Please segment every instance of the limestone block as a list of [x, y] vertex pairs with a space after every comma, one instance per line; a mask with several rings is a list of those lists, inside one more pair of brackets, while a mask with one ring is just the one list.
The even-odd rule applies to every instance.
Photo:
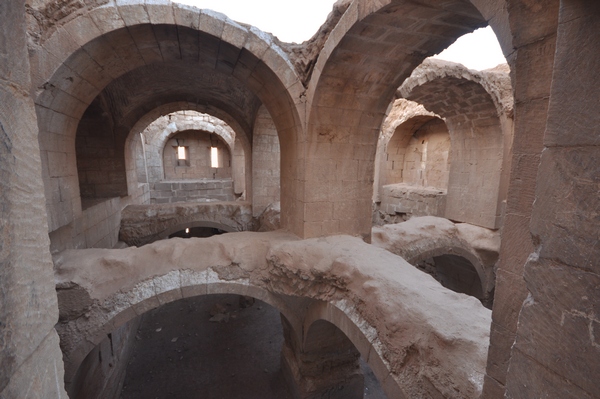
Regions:
[[538, 395], [542, 395], [553, 396], [566, 399], [591, 399], [597, 397], [597, 395], [591, 394], [583, 390], [576, 385], [564, 380], [562, 376], [558, 375], [547, 369], [542, 365], [518, 351], [515, 351], [511, 360], [511, 366], [509, 372], [511, 377], [507, 383], [506, 389], [505, 398], [512, 399], [531, 397]]
[[147, 10], [149, 18], [151, 23], [156, 25], [159, 24], [164, 24], [171, 25], [175, 24], [173, 12], [172, 4], [171, 0], [145, 0], [145, 6]]
[[199, 26], [201, 31], [209, 34], [213, 36], [220, 40], [223, 33], [225, 22], [228, 18], [224, 14], [213, 11], [206, 9], [202, 9], [199, 19]]
[[224, 26], [222, 36], [222, 40], [238, 48], [242, 48], [246, 42], [249, 33], [248, 29], [230, 20], [226, 20]]
[[119, 13], [117, 8], [112, 4], [108, 4], [100, 7], [97, 7], [90, 11], [88, 15], [90, 16], [98, 28], [103, 33], [108, 33], [125, 27], [126, 25]]
[[149, 17], [144, 4], [143, 0], [116, 0], [116, 4], [119, 14], [123, 20], [126, 26], [132, 26], [140, 24], [149, 23], [150, 21]]
[[[582, 389], [591, 397], [600, 396], [600, 388], [595, 380], [588, 377], [592, 375], [597, 375], [600, 369], [600, 344], [595, 333], [600, 327], [600, 312], [595, 306], [599, 293], [600, 279], [596, 273], [570, 267], [555, 261], [533, 259], [525, 265], [525, 278], [530, 295], [524, 303], [519, 316], [519, 326], [515, 348], [520, 352], [544, 367]], [[513, 371], [513, 364], [518, 368], [523, 359], [514, 360], [514, 350], [509, 373], [509, 382]], [[513, 386], [522, 385], [522, 380], [517, 378]], [[538, 385], [538, 389], [550, 389]], [[569, 287], [568, 291], [562, 287]], [[563, 359], [570, 359], [566, 363]], [[547, 373], [542, 373], [541, 378]]]
[[540, 257], [559, 260], [563, 263], [595, 272], [599, 271], [596, 259], [600, 250], [598, 219], [595, 213], [600, 207], [600, 198], [598, 194], [600, 187], [600, 150], [597, 146], [577, 148], [555, 147], [544, 150], [538, 174], [545, 177], [537, 186], [535, 207], [532, 217], [531, 232], [541, 240]]

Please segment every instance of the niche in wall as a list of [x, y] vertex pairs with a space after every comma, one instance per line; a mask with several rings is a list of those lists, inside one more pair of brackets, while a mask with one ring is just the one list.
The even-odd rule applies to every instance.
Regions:
[[124, 153], [124, 140], [117, 135], [109, 103], [101, 94], [90, 105], [84, 114], [78, 126], [76, 138], [76, 156], [78, 177], [83, 208], [94, 199], [118, 197], [127, 195], [127, 183]]
[[450, 151], [450, 138], [447, 127], [443, 120], [439, 118], [426, 116], [419, 116], [411, 119], [398, 127], [387, 145], [386, 152], [386, 160], [387, 184], [403, 183], [410, 186], [421, 187], [432, 187], [445, 190], [448, 186], [448, 182], [450, 163], [449, 155]]

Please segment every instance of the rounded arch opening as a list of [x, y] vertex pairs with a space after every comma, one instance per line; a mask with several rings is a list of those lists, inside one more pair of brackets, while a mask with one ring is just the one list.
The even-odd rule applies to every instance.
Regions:
[[195, 227], [187, 227], [183, 229], [170, 234], [168, 237], [169, 239], [174, 238], [206, 238], [222, 234], [229, 232], [216, 227], [204, 226], [197, 226]]
[[450, 162], [450, 149], [451, 141], [447, 126], [441, 118], [428, 116], [415, 116], [398, 126], [395, 130], [386, 147], [386, 166], [387, 176], [385, 184], [402, 184], [414, 187], [430, 187], [445, 191], [448, 185], [448, 177]]
[[311, 338], [308, 333], [313, 325], [321, 326], [328, 331], [337, 330], [336, 334], [341, 333], [346, 346], [350, 343], [357, 352], [363, 363], [361, 367], [366, 377], [365, 382], [375, 387], [382, 397], [392, 398], [401, 397], [407, 397], [400, 385], [389, 371], [390, 367], [381, 350], [382, 346], [376, 331], [367, 321], [363, 319], [352, 305], [344, 301], [339, 303], [318, 302], [309, 307], [302, 329], [307, 332], [302, 343], [312, 345], [307, 341], [320, 335], [314, 333]]
[[210, 294], [178, 299], [150, 310], [108, 333], [102, 341], [90, 351], [79, 367], [72, 383], [68, 385], [69, 396], [74, 399], [100, 399], [113, 394], [126, 399], [154, 397], [193, 397], [200, 393], [207, 398], [256, 396], [292, 399], [280, 366], [280, 353], [284, 339], [282, 323], [290, 324], [275, 306], [254, 297], [230, 293], [208, 293]]
[[430, 275], [435, 279], [443, 286], [453, 291], [472, 296], [480, 300], [485, 307], [491, 309], [493, 302], [493, 293], [485, 292], [485, 281], [482, 280], [480, 272], [473, 262], [466, 257], [453, 253], [449, 253], [443, 254], [442, 253], [426, 257], [415, 264], [416, 267]]
[[166, 230], [156, 237], [155, 241], [163, 239], [180, 237], [180, 238], [203, 237], [210, 237], [205, 235], [194, 235], [194, 229], [198, 229], [198, 233], [202, 233], [204, 231], [212, 230], [213, 234], [209, 236], [233, 232], [237, 231], [234, 227], [226, 224], [208, 221], [195, 221], [181, 224], [172, 227]]
[[444, 216], [450, 219], [469, 223], [492, 229], [500, 228], [502, 220], [502, 207], [507, 195], [507, 182], [510, 166], [510, 151], [512, 143], [512, 94], [508, 72], [501, 68], [490, 71], [472, 71], [459, 64], [438, 60], [426, 60], [412, 72], [411, 76], [398, 88], [398, 95], [421, 104], [444, 119], [450, 133], [452, 165], [449, 169], [448, 186]]
[[[118, 82], [129, 91], [136, 91], [125, 81], [132, 76], [145, 90], [128, 97], [116, 92], [106, 96], [108, 115], [122, 127], [113, 134], [119, 143], [114, 149], [119, 171], [95, 175], [112, 179], [112, 186], [102, 183], [103, 192], [99, 193], [86, 188], [83, 196], [126, 195], [127, 173], [132, 171], [124, 166], [123, 145], [131, 126], [142, 116], [163, 103], [187, 102], [225, 109], [249, 132], [257, 109], [262, 102], [270, 111], [279, 134], [296, 143], [295, 137], [302, 134], [302, 122], [293, 99], [300, 96], [301, 88], [293, 68], [269, 37], [256, 29], [243, 26], [211, 12], [166, 3], [152, 6], [152, 13], [142, 1], [123, 6], [114, 4], [90, 9], [85, 15], [76, 16], [56, 32], [50, 32], [44, 45], [31, 54], [34, 86], [42, 88], [35, 99], [39, 127], [42, 158], [49, 159], [43, 171], [47, 192], [54, 192], [53, 187], [61, 185], [60, 196], [48, 201], [48, 213], [57, 216], [50, 219], [51, 232], [81, 217], [82, 210], [75, 148], [76, 132], [82, 116], [96, 97]], [[296, 174], [293, 152], [295, 144], [291, 144], [285, 161], [290, 163], [285, 176], [291, 186]], [[185, 84], [170, 92], [155, 85], [174, 87], [173, 80], [185, 76]], [[124, 17], [124, 6], [128, 16], [132, 12], [153, 17], [134, 21]], [[146, 195], [134, 186], [129, 194], [134, 201]], [[124, 103], [121, 114], [112, 112], [115, 106]], [[81, 30], [81, 23], [93, 25], [93, 29]], [[146, 45], [141, 51], [138, 44], [141, 39]], [[289, 195], [282, 207], [290, 207]], [[67, 44], [62, 43], [66, 36], [70, 37]], [[53, 55], [50, 61], [47, 52]]]
[[[161, 292], [139, 292], [140, 287], [133, 287], [130, 294], [136, 297], [134, 301], [125, 308], [117, 307], [109, 314], [100, 319], [86, 320], [87, 328], [79, 333], [73, 342], [63, 342], [63, 353], [65, 357], [65, 382], [68, 391], [79, 385], [80, 367], [85, 359], [89, 357], [90, 353], [114, 331], [125, 326], [151, 310], [170, 304], [179, 300], [216, 294], [228, 294], [246, 297], [251, 297], [267, 304], [281, 313], [282, 320], [286, 320], [287, 324], [294, 327], [292, 333], [296, 341], [300, 340], [301, 321], [295, 310], [295, 304], [284, 299], [259, 287], [233, 281], [219, 281], [218, 277], [210, 284], [193, 284], [174, 290], [166, 289]], [[154, 279], [164, 279], [169, 280], [169, 274]], [[115, 298], [107, 302], [117, 304]], [[125, 293], [117, 293], [116, 297], [121, 297]]]

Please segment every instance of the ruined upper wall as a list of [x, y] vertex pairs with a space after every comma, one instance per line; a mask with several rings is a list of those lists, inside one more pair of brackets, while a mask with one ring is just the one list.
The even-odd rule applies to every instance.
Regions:
[[29, 45], [39, 45], [52, 34], [57, 27], [86, 12], [96, 7], [109, 3], [110, 0], [27, 0], [25, 5], [26, 9], [28, 33], [29, 37]]
[[[37, 46], [42, 44], [58, 27], [83, 14], [97, 7], [116, 1], [117, 0], [29, 0], [26, 6], [28, 26], [29, 46]], [[338, 0], [334, 5], [324, 24], [319, 29], [310, 39], [300, 44], [283, 42], [270, 33], [260, 32], [267, 38], [281, 48], [288, 56], [305, 86], [310, 79], [316, 61], [327, 39], [350, 4], [352, 0]], [[241, 26], [250, 27], [250, 25], [238, 22]], [[214, 13], [224, 18], [228, 19], [224, 14]], [[170, 3], [170, 0], [161, 0], [166, 4]]]
[[348, 8], [352, 0], [338, 0], [333, 6], [332, 10], [325, 22], [313, 36], [313, 37], [301, 44], [280, 42], [277, 38], [276, 41], [283, 50], [287, 51], [293, 64], [305, 87], [310, 80], [314, 67], [321, 52], [329, 36], [340, 20], [342, 16]]

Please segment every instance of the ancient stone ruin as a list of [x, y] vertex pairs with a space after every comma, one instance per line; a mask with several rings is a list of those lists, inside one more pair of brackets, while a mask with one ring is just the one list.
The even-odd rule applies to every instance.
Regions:
[[[274, 36], [218, 13], [163, 0], [13, 0], [0, 3], [0, 399], [67, 398], [75, 399], [220, 397], [243, 398], [528, 398], [593, 399], [600, 395], [600, 3], [571, 0], [339, 0], [316, 36], [302, 44], [283, 43]], [[494, 30], [508, 63], [482, 72], [431, 58], [464, 34], [488, 25]]]

